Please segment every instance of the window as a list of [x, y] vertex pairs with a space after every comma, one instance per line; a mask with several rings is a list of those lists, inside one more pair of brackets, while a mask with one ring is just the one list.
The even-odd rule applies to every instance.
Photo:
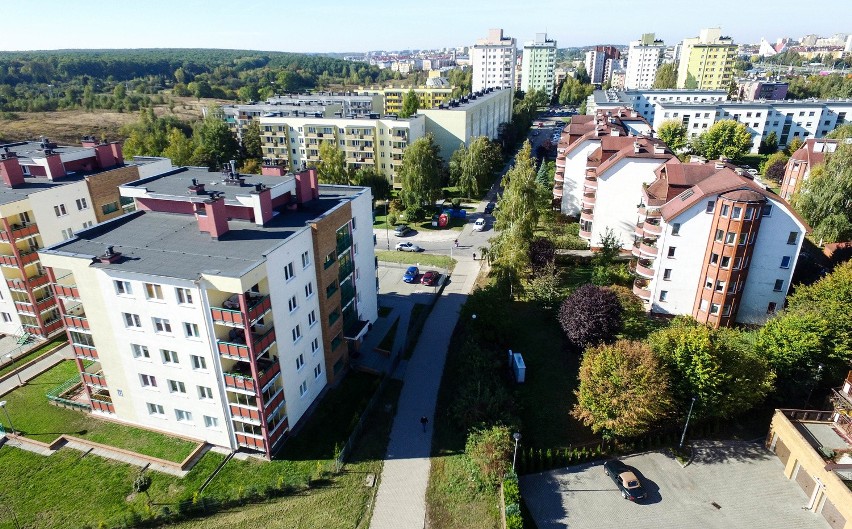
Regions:
[[680, 225], [681, 227], [680, 223], [673, 223], [671, 233], [674, 237], [675, 236], [679, 235]]
[[774, 285], [773, 290], [777, 292], [779, 292], [782, 290], [784, 281], [783, 279], [776, 279]]
[[292, 337], [294, 343], [298, 342], [301, 338], [301, 334], [300, 325], [296, 325], [291, 331]]
[[734, 232], [728, 232], [726, 233], [725, 242], [727, 244], [732, 244], [735, 242], [736, 238], [736, 233]]
[[723, 307], [723, 311], [722, 316], [726, 317], [729, 316], [730, 316], [731, 310], [731, 305], [729, 304], [725, 304]]
[[114, 284], [117, 295], [131, 295], [132, 293], [130, 282], [126, 281], [114, 280]]
[[302, 253], [301, 258], [303, 268], [307, 268], [310, 264], [310, 260], [309, 251], [304, 251], [306, 252]]
[[209, 400], [213, 399], [213, 393], [211, 388], [203, 386], [197, 386], [198, 396], [200, 400]]
[[713, 265], [714, 266], [718, 265], [719, 258], [719, 254], [713, 253], [711, 253], [709, 264]]
[[161, 333], [171, 333], [172, 331], [169, 319], [157, 318], [153, 318], [154, 327], [156, 332]]
[[314, 369], [314, 375], [315, 379], [320, 377], [319, 376], [322, 374], [321, 364], [317, 364]]
[[127, 328], [141, 328], [141, 322], [140, 317], [136, 314], [127, 313], [123, 313], [124, 322]]
[[304, 365], [304, 359], [302, 354], [300, 354], [296, 359], [296, 367], [297, 371], [301, 369]]
[[764, 217], [771, 217], [772, 208], [772, 204], [766, 204], [762, 206], [761, 216]]
[[192, 291], [185, 288], [175, 288], [176, 296], [179, 304], [193, 304]]
[[776, 312], [776, 308], [777, 306], [776, 302], [769, 302], [768, 305], [767, 310], [767, 314], [773, 314]]
[[214, 417], [206, 416], [207, 415], [203, 416], [204, 420], [204, 424], [206, 428], [209, 428], [214, 429], [218, 428], [218, 419]]
[[706, 299], [702, 299], [700, 302], [699, 309], [702, 312], [706, 312], [708, 307], [708, 302]]
[[64, 204], [54, 205], [54, 210], [57, 217], [59, 217], [63, 216], [67, 214], [66, 208]]
[[783, 256], [781, 262], [780, 268], [789, 268], [791, 260], [791, 256]]
[[186, 337], [199, 337], [200, 335], [199, 328], [197, 324], [188, 322], [184, 322], [184, 328]]
[[713, 279], [708, 276], [709, 277], [705, 277], [705, 281], [704, 288], [707, 289], [712, 289], [714, 284]]
[[720, 305], [716, 303], [711, 303], [710, 306], [710, 314], [713, 315], [718, 315], [720, 310]]
[[732, 219], [740, 219], [742, 215], [742, 208], [738, 206], [734, 206], [732, 212]]
[[160, 285], [145, 283], [144, 285], [147, 300], [154, 299], [162, 300], [163, 298], [162, 288]]
[[299, 387], [299, 391], [300, 397], [303, 397], [307, 392], [307, 381], [303, 381], [300, 385]]
[[104, 204], [102, 207], [102, 212], [104, 215], [112, 213], [119, 210], [119, 203], [117, 202], [111, 202], [113, 203]]
[[716, 282], [715, 289], [718, 293], [724, 291], [725, 286], [726, 282], [721, 280], [717, 280]]
[[740, 269], [742, 265], [742, 257], [735, 257], [734, 262], [734, 269]]
[[67, 229], [62, 229], [61, 231], [63, 239], [63, 240], [67, 240], [74, 236], [72, 227]]
[[668, 248], [668, 252], [667, 254], [668, 258], [673, 258], [675, 257], [676, 247], [670, 247]]
[[319, 349], [318, 338], [314, 338], [311, 343], [311, 352], [314, 353]]
[[748, 206], [746, 210], [745, 220], [751, 220], [754, 216], [754, 214], [755, 208]]
[[727, 204], [723, 204], [721, 211], [721, 216], [727, 217], [729, 212], [729, 207]]
[[156, 388], [157, 386], [156, 378], [154, 376], [145, 374], [140, 374], [140, 378], [142, 387], [152, 388]]
[[85, 209], [88, 209], [88, 206], [86, 198], [81, 198], [76, 200], [76, 204], [77, 208], [81, 211]]
[[798, 232], [793, 231], [789, 233], [787, 243], [789, 245], [794, 245], [797, 243], [798, 237]]
[[86, 229], [92, 226], [94, 222], [92, 221], [87, 221], [82, 224], [82, 228], [85, 229]]
[[306, 298], [310, 298], [313, 294], [313, 289], [312, 282], [308, 282], [305, 287], [305, 292]]
[[298, 308], [298, 304], [296, 296], [292, 296], [288, 302], [288, 307], [290, 312], [292, 312]]
[[167, 383], [170, 393], [177, 393], [186, 394], [185, 386], [183, 382], [179, 381], [171, 380], [167, 380]]
[[716, 231], [714, 240], [717, 242], [722, 242], [724, 238], [725, 234], [724, 230], [718, 229]]
[[135, 344], [131, 344], [131, 348], [132, 352], [134, 358], [143, 358], [150, 359], [150, 354], [148, 349], [146, 346]]
[[739, 239], [738, 244], [740, 245], [745, 245], [748, 239], [748, 233], [743, 232], [739, 234]]
[[179, 362], [177, 352], [169, 350], [161, 349], [161, 353], [163, 360], [164, 364], [178, 364]]
[[200, 370], [206, 370], [207, 368], [206, 363], [206, 359], [200, 356], [194, 355], [190, 355], [191, 365], [193, 369]]
[[721, 267], [724, 268], [729, 268], [730, 266], [730, 260], [731, 260], [730, 256], [723, 256], [721, 260]]
[[312, 310], [308, 315], [308, 322], [309, 326], [313, 326], [316, 322], [316, 318], [315, 311]]
[[151, 403], [146, 403], [148, 411], [150, 415], [164, 415], [164, 409], [162, 405]]
[[663, 302], [666, 301], [667, 301], [668, 291], [664, 290], [661, 290], [659, 296], [659, 301]]
[[12, 320], [12, 318], [10, 314], [6, 312], [3, 312], [2, 314], [2, 318], [4, 322], [11, 322]]
[[285, 266], [284, 271], [284, 277], [286, 281], [288, 281], [294, 277], [294, 267], [292, 261]]
[[669, 268], [665, 269], [664, 268], [663, 279], [665, 280], [669, 280], [671, 279], [671, 275], [672, 269], [667, 269]]
[[175, 410], [176, 418], [178, 422], [192, 422], [192, 412], [176, 409]]

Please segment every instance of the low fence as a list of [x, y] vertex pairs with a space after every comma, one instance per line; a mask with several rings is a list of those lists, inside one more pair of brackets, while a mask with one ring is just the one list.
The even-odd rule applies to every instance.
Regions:
[[[35, 364], [47, 356], [52, 354], [61, 348], [67, 345], [67, 341], [63, 341], [37, 357], [14, 368], [10, 371], [4, 374], [0, 375], [0, 382], [13, 377], [17, 376], [17, 374]], [[20, 358], [29, 354], [34, 350], [44, 346], [41, 342], [34, 347], [30, 344], [17, 348], [10, 353], [5, 354], [13, 354], [12, 359], [5, 362], [0, 366], [1, 369], [15, 362]], [[20, 352], [15, 356], [15, 351]]]
[[79, 386], [82, 390], [82, 384], [81, 376], [78, 374], [47, 392], [46, 396], [51, 403], [65, 407], [86, 411], [91, 411], [92, 407], [91, 404], [77, 401], [63, 397], [70, 393]]

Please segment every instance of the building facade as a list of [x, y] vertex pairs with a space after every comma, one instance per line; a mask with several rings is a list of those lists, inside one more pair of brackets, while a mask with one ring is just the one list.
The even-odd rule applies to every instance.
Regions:
[[[795, 152], [791, 156], [786, 165], [779, 195], [786, 200], [791, 200], [794, 194], [798, 192], [803, 182], [809, 177], [812, 170], [825, 162], [826, 155], [835, 151], [845, 140], [820, 139], [809, 139]], [[846, 140], [846, 143], [852, 143], [852, 140]]]
[[453, 88], [447, 83], [447, 85], [418, 87], [396, 87], [370, 88], [360, 89], [358, 93], [368, 95], [377, 95], [381, 96], [384, 102], [383, 110], [385, 114], [397, 114], [402, 111], [403, 99], [412, 89], [419, 100], [420, 108], [425, 109], [433, 108], [450, 100], [452, 96]]
[[641, 40], [630, 41], [623, 88], [628, 89], [651, 89], [655, 80], [657, 69], [662, 62], [666, 47], [663, 41], [656, 39], [654, 33], [642, 34]]
[[603, 84], [609, 82], [610, 79], [608, 73], [607, 65], [609, 62], [611, 70], [611, 61], [621, 59], [621, 53], [615, 46], [596, 46], [591, 50], [587, 51], [585, 55], [584, 65], [588, 75], [589, 75], [591, 84]]
[[92, 413], [233, 449], [244, 448], [270, 455], [328, 385], [344, 373], [350, 355], [377, 315], [370, 189], [317, 185], [315, 170], [286, 175], [281, 167], [266, 167], [262, 176], [210, 172], [202, 168], [181, 168], [122, 186], [122, 195], [132, 197], [140, 210], [83, 231], [43, 251], [44, 262], [81, 374], [83, 391]]
[[546, 33], [537, 33], [534, 40], [523, 43], [522, 76], [520, 89], [525, 92], [532, 90], [543, 90], [547, 95], [552, 95], [555, 90], [555, 74], [554, 76], [557, 44], [555, 40], [549, 40]]
[[737, 47], [730, 38], [721, 36], [721, 28], [701, 29], [699, 36], [694, 38], [684, 39], [681, 46], [678, 67], [677, 87], [682, 88], [704, 90], [726, 90], [731, 82], [734, 62], [737, 55]]
[[486, 38], [477, 40], [476, 44], [470, 48], [470, 57], [472, 68], [472, 91], [477, 92], [489, 88], [513, 88], [515, 84], [515, 74], [517, 54], [517, 44], [515, 38], [504, 36], [502, 29], [490, 29]]
[[625, 107], [631, 108], [636, 111], [649, 122], [653, 123], [655, 119], [656, 102], [660, 101], [709, 103], [710, 102], [727, 100], [727, 91], [721, 90], [685, 90], [669, 89], [619, 90], [611, 89], [609, 90], [595, 90], [587, 100], [587, 114], [594, 115], [599, 110], [615, 110]]

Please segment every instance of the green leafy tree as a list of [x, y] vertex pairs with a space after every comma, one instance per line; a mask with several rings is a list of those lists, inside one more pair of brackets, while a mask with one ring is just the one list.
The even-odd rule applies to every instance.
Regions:
[[214, 170], [220, 168], [232, 160], [238, 159], [239, 146], [236, 139], [229, 129], [225, 121], [221, 108], [217, 107], [210, 107], [206, 116], [195, 129], [195, 142], [197, 146], [194, 158], [195, 162]]
[[763, 164], [762, 168], [762, 172], [765, 178], [780, 184], [783, 179], [789, 157], [782, 152], [775, 152], [768, 157]]
[[842, 143], [834, 153], [830, 154], [824, 164], [812, 169], [808, 179], [804, 181], [799, 192], [794, 195], [792, 203], [813, 228], [813, 234], [824, 242], [833, 242], [847, 240], [852, 236], [852, 145]]
[[420, 107], [420, 99], [414, 91], [412, 88], [403, 96], [402, 107], [398, 117], [404, 118], [408, 118], [416, 114]]
[[252, 120], [248, 125], [242, 135], [242, 143], [244, 155], [245, 158], [250, 159], [260, 160], [263, 158], [261, 134], [259, 120]]
[[776, 132], [772, 131], [765, 138], [761, 140], [758, 152], [761, 154], [771, 154], [775, 153], [778, 149], [778, 140]]
[[843, 139], [852, 138], [852, 123], [845, 123], [832, 131], [826, 135], [827, 138], [834, 139]]
[[404, 153], [402, 163], [398, 173], [402, 181], [402, 189], [401, 198], [406, 210], [420, 212], [425, 207], [432, 208], [436, 200], [440, 197], [441, 191], [442, 164], [439, 147], [430, 133], [425, 136], [416, 140], [407, 147]]
[[325, 184], [349, 185], [350, 181], [345, 161], [345, 154], [337, 145], [335, 141], [322, 141], [319, 146], [319, 156], [320, 160], [316, 165], [318, 181]]
[[361, 167], [356, 172], [353, 179], [357, 186], [370, 187], [373, 200], [386, 200], [390, 197], [391, 189], [390, 183], [384, 175], [377, 172], [373, 169], [368, 167]]
[[687, 73], [683, 88], [686, 89], [692, 89], [690, 90], [698, 89], [698, 84], [697, 80], [691, 72], [687, 72]]
[[708, 131], [695, 138], [693, 142], [693, 150], [707, 159], [718, 159], [723, 156], [729, 159], [737, 159], [745, 155], [751, 150], [752, 138], [745, 124], [732, 120], [721, 120], [712, 125]]
[[655, 79], [652, 87], [655, 89], [673, 89], [677, 87], [677, 65], [674, 63], [665, 63], [660, 65], [656, 73]]
[[171, 159], [173, 164], [177, 166], [186, 166], [192, 163], [194, 154], [196, 147], [192, 139], [188, 137], [176, 128], [172, 128], [168, 136], [168, 146], [163, 150], [162, 155]]
[[671, 414], [672, 404], [668, 374], [653, 351], [642, 342], [621, 340], [615, 343], [587, 349], [583, 355], [579, 373], [579, 385], [575, 392], [577, 402], [571, 412], [573, 416], [606, 438], [619, 437], [638, 437], [648, 432], [650, 428]]
[[786, 311], [771, 319], [756, 334], [756, 350], [767, 357], [778, 378], [777, 383], [777, 392], [779, 397], [788, 402], [793, 401], [799, 406], [806, 392], [812, 387], [811, 375], [817, 371], [817, 365], [829, 366], [828, 372], [836, 373], [849, 359], [847, 354], [838, 356], [832, 346], [831, 331], [831, 323], [818, 311], [801, 312], [797, 311]]
[[687, 129], [680, 120], [667, 120], [662, 123], [657, 131], [657, 137], [666, 143], [671, 150], [676, 153], [682, 152], [688, 145]]
[[463, 144], [451, 155], [449, 166], [451, 183], [459, 188], [462, 196], [473, 198], [478, 197], [481, 189], [486, 188], [494, 178], [496, 172], [500, 167], [502, 161], [499, 144], [493, 142], [483, 135], [472, 139], [469, 148]]
[[536, 206], [537, 202], [537, 190], [535, 161], [532, 155], [530, 142], [526, 141], [516, 155], [514, 164], [504, 176], [505, 189], [498, 202], [498, 206], [495, 212], [496, 222], [496, 229], [501, 231], [513, 226], [518, 226], [521, 235], [527, 240], [531, 238], [539, 217], [539, 212]]
[[254, 101], [258, 101], [260, 97], [257, 84], [253, 83], [248, 83], [238, 89], [238, 96], [241, 101], [245, 102]]
[[787, 155], [791, 155], [801, 148], [804, 143], [802, 139], [798, 137], [794, 137], [788, 144], [784, 151]]

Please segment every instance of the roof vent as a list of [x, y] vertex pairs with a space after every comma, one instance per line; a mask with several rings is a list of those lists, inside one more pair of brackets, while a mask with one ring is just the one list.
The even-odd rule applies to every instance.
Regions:
[[641, 146], [640, 142], [634, 140], [633, 147], [634, 154], [638, 154], [640, 151]]
[[715, 169], [720, 170], [725, 168], [726, 166], [724, 162], [722, 161], [716, 161], [714, 165], [715, 167]]
[[104, 263], [115, 263], [120, 259], [122, 254], [119, 252], [114, 251], [114, 246], [107, 246], [104, 254], [96, 258], [99, 262]]
[[665, 154], [665, 149], [663, 145], [659, 144], [655, 144], [654, 147], [654, 154], [656, 155], [660, 155]]

